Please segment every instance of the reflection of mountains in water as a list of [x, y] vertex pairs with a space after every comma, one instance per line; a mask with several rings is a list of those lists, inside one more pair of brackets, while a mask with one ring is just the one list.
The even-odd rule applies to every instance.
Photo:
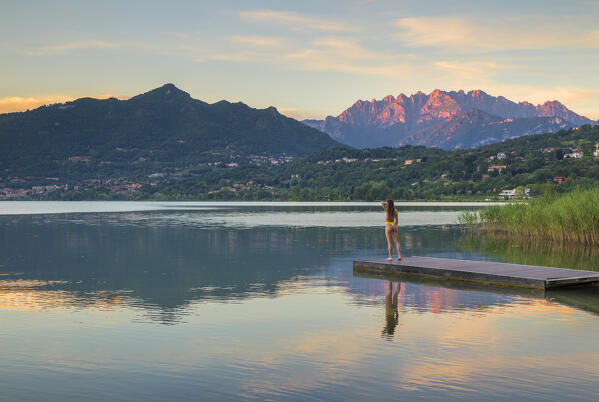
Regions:
[[348, 287], [355, 303], [361, 305], [384, 304], [389, 281], [404, 283], [402, 293], [399, 303], [399, 308], [407, 308], [412, 311], [421, 312], [443, 313], [467, 310], [483, 311], [493, 307], [522, 302], [524, 297], [542, 297], [543, 293], [526, 291], [517, 292], [486, 288], [481, 286], [471, 286], [467, 283], [453, 282], [439, 280], [435, 281], [423, 279], [417, 276], [407, 275], [381, 275], [361, 273], [356, 275], [363, 280], [348, 283]]

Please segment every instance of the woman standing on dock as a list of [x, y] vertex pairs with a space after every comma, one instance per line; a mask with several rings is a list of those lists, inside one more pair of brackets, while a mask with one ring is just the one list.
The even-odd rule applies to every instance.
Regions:
[[381, 202], [382, 207], [384, 208], [386, 213], [385, 226], [385, 234], [387, 239], [388, 245], [389, 256], [386, 260], [392, 260], [392, 252], [393, 246], [392, 242], [396, 243], [395, 244], [398, 256], [398, 260], [401, 260], [401, 252], [399, 243], [398, 238], [398, 231], [397, 227], [398, 223], [398, 213], [394, 206], [394, 201], [391, 199], [389, 199], [385, 202]]

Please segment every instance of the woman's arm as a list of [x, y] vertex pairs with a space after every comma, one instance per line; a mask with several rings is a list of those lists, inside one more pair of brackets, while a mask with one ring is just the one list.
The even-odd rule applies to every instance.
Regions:
[[387, 210], [387, 203], [385, 202], [381, 202], [381, 206], [386, 210]]
[[397, 229], [398, 221], [398, 212], [396, 208], [395, 211], [393, 212], [395, 212], [394, 216], [395, 226]]

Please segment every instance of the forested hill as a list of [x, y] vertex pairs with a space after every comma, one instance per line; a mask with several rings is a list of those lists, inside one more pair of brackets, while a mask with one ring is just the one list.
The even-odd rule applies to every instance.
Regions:
[[123, 182], [90, 184], [76, 191], [56, 191], [33, 198], [59, 199], [245, 200], [378, 200], [390, 197], [400, 200], [433, 200], [498, 199], [499, 191], [521, 187], [522, 191], [529, 187], [531, 195], [556, 192], [566, 192], [578, 186], [597, 186], [599, 182], [599, 157], [594, 157], [595, 144], [599, 143], [599, 128], [586, 125], [580, 128], [554, 133], [523, 137], [475, 149], [449, 151], [419, 146], [408, 146], [400, 148], [353, 149], [339, 148], [321, 151], [288, 163], [260, 165], [249, 163], [236, 166], [215, 166], [203, 165], [168, 173], [161, 177], [141, 178], [134, 189], [125, 190]]
[[242, 103], [230, 103], [226, 101], [210, 104], [194, 99], [187, 93], [169, 83], [161, 87], [126, 100], [82, 98], [72, 102], [41, 107], [30, 111], [0, 115], [0, 170], [13, 177], [29, 176], [34, 177], [55, 176], [61, 178], [129, 176], [208, 162], [242, 163], [250, 159], [306, 155], [315, 151], [341, 145], [326, 134], [306, 126], [295, 120], [282, 115], [273, 107], [261, 110], [252, 108]]
[[[599, 182], [599, 157], [594, 157], [595, 144], [599, 142], [599, 128], [587, 125], [580, 128], [545, 134], [528, 136], [474, 149], [447, 151], [419, 146], [408, 146], [400, 148], [354, 149], [335, 149], [319, 152], [286, 165], [270, 169], [249, 166], [230, 169], [213, 170], [200, 177], [177, 181], [165, 181], [152, 188], [147, 187], [147, 195], [158, 198], [242, 199], [337, 200], [378, 200], [390, 197], [401, 200], [448, 200], [497, 198], [500, 191], [519, 187], [523, 189], [530, 188], [532, 195], [554, 192], [566, 192], [578, 186], [597, 186]], [[579, 159], [565, 156], [579, 151], [584, 155]]]

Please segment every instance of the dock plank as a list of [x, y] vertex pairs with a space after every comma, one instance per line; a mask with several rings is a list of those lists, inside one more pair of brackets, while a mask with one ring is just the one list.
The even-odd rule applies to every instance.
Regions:
[[393, 260], [372, 260], [354, 261], [353, 267], [355, 271], [411, 274], [441, 277], [445, 279], [451, 279], [493, 283], [497, 284], [541, 288], [545, 289], [584, 284], [599, 283], [599, 272], [547, 267], [485, 261], [477, 261], [415, 256], [416, 257], [405, 257], [401, 261]]

